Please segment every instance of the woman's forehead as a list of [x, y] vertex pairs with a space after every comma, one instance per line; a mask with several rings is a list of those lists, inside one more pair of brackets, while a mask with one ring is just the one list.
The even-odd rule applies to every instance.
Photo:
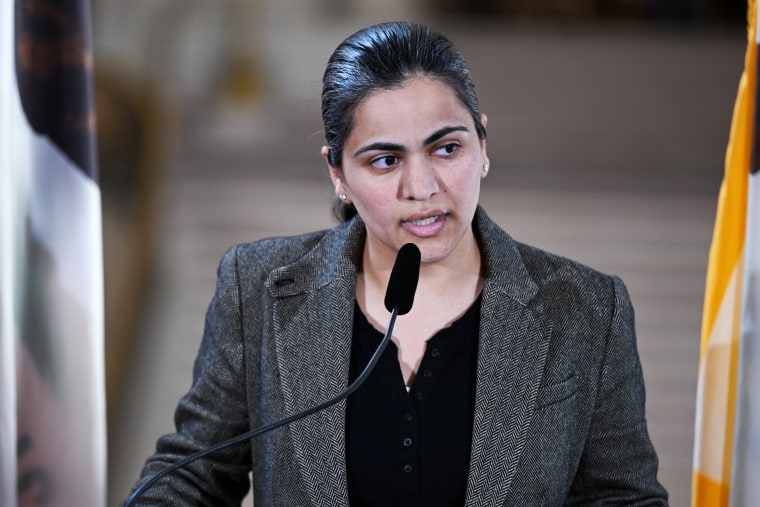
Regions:
[[427, 78], [415, 78], [405, 82], [402, 86], [375, 92], [364, 100], [355, 110], [352, 130], [347, 141], [356, 137], [383, 135], [399, 136], [413, 134], [423, 137], [446, 125], [464, 125], [469, 129], [475, 126], [468, 110], [449, 86], [438, 80]]

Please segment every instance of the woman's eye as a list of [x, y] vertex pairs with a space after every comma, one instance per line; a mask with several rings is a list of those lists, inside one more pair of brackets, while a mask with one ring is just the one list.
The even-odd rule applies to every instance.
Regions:
[[449, 157], [453, 156], [457, 153], [459, 149], [459, 145], [456, 143], [448, 143], [436, 149], [435, 154], [440, 156]]
[[394, 166], [398, 163], [399, 159], [396, 155], [385, 155], [371, 161], [371, 165], [376, 169], [382, 170], [386, 170]]

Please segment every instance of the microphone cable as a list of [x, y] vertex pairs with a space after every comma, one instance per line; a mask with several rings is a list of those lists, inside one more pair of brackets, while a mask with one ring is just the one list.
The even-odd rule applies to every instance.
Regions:
[[247, 432], [219, 443], [189, 456], [163, 469], [137, 488], [130, 496], [123, 507], [132, 507], [137, 499], [155, 483], [172, 472], [192, 462], [214, 453], [222, 450], [254, 437], [313, 414], [341, 401], [358, 389], [367, 378], [380, 358], [390, 340], [398, 311], [397, 307], [392, 309], [387, 331], [373, 355], [360, 375], [342, 392], [333, 398], [320, 404], [265, 426]]

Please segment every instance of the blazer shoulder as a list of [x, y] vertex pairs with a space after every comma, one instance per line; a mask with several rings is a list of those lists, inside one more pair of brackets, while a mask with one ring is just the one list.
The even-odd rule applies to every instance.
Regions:
[[264, 285], [276, 296], [287, 296], [325, 285], [336, 276], [345, 272], [351, 273], [355, 271], [355, 258], [358, 247], [362, 240], [363, 223], [355, 221], [351, 221], [329, 229], [292, 236], [271, 237], [248, 243], [236, 244], [226, 252], [219, 266], [218, 276], [220, 280], [231, 273], [243, 287], [257, 290]]
[[614, 276], [603, 272], [578, 261], [524, 243], [516, 242], [517, 248], [528, 271], [539, 285], [543, 282], [549, 282], [559, 280], [567, 280], [596, 288], [600, 285], [606, 287], [610, 287]]
[[604, 314], [608, 314], [609, 308], [618, 304], [630, 305], [629, 299], [625, 285], [619, 277], [599, 271], [582, 263], [557, 254], [546, 251], [536, 247], [516, 242], [516, 247], [530, 276], [539, 288], [539, 291], [556, 299], [560, 299], [571, 306], [582, 305], [589, 309], [596, 309]]
[[481, 208], [476, 215], [477, 230], [485, 253], [488, 276], [498, 281], [501, 287], [521, 301], [540, 302], [548, 297], [555, 299], [560, 296], [578, 298], [577, 304], [608, 306], [613, 299], [619, 286], [625, 292], [623, 284], [616, 276], [603, 273], [582, 263], [568, 258], [516, 240], [491, 220]]
[[270, 237], [251, 242], [232, 245], [225, 254], [223, 261], [229, 258], [234, 257], [238, 266], [249, 266], [258, 268], [268, 272], [274, 268], [294, 262], [301, 258], [310, 251], [332, 231], [329, 229], [291, 236]]

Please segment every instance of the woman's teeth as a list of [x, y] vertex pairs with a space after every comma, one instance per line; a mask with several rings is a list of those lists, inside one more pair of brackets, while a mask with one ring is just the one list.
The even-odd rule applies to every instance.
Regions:
[[428, 218], [417, 220], [412, 220], [411, 222], [416, 225], [422, 226], [427, 225], [429, 225], [433, 223], [437, 220], [438, 216], [433, 216]]

